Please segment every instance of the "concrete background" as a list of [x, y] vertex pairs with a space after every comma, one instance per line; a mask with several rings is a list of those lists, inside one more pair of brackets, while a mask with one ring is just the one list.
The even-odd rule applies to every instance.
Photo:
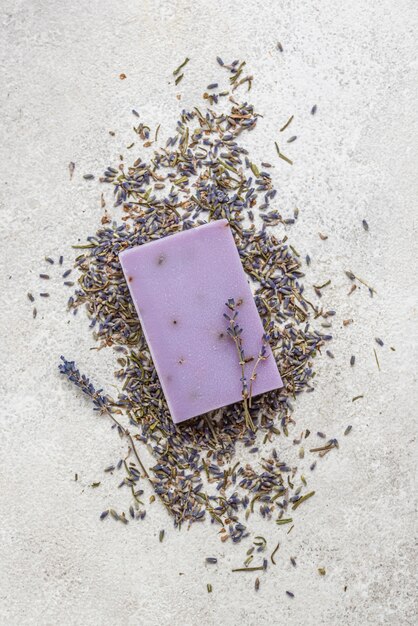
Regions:
[[[58, 0], [3, 0], [0, 5], [1, 133], [1, 293], [0, 624], [130, 625], [265, 624], [312, 625], [417, 624], [416, 585], [416, 540], [417, 271], [417, 48], [418, 6], [416, 0], [310, 0], [247, 2]], [[296, 248], [314, 259], [305, 281], [307, 286], [332, 278], [332, 285], [324, 293], [324, 302], [337, 310], [333, 330], [335, 359], [318, 359], [317, 390], [296, 402], [297, 432], [307, 427], [339, 438], [342, 446], [320, 462], [309, 483], [318, 493], [300, 512], [295, 529], [288, 537], [274, 523], [253, 525], [253, 530], [266, 536], [270, 550], [282, 538], [277, 564], [261, 576], [260, 592], [254, 593], [254, 577], [229, 572], [242, 564], [248, 545], [222, 545], [209, 525], [176, 532], [157, 502], [141, 524], [99, 523], [98, 515], [106, 507], [127, 508], [128, 496], [115, 488], [119, 479], [103, 474], [103, 468], [120, 457], [121, 445], [107, 422], [92, 414], [91, 407], [57, 376], [59, 354], [75, 359], [95, 380], [112, 390], [113, 355], [96, 351], [83, 314], [71, 319], [65, 312], [67, 293], [60, 284], [58, 268], [51, 268], [50, 300], [38, 302], [38, 318], [33, 320], [26, 292], [45, 289], [37, 274], [48, 269], [43, 255], [72, 257], [71, 244], [93, 232], [100, 218], [100, 184], [83, 180], [82, 173], [100, 174], [132, 140], [133, 106], [153, 129], [161, 121], [161, 137], [167, 137], [181, 107], [196, 105], [207, 83], [226, 79], [213, 60], [218, 54], [226, 59], [245, 58], [256, 80], [250, 97], [264, 117], [247, 143], [257, 158], [274, 162], [279, 207], [285, 212], [300, 208], [300, 221], [288, 233]], [[299, 136], [285, 151], [295, 162], [293, 168], [276, 158], [273, 141], [290, 114], [296, 115], [289, 133]], [[378, 293], [372, 300], [364, 287], [349, 297], [348, 268], [374, 285]], [[191, 60], [179, 89], [173, 86], [171, 73], [187, 54]], [[203, 559], [217, 555], [219, 565], [208, 568]], [[68, 162], [76, 162], [74, 178], [69, 181]], [[348, 423], [354, 426], [349, 438], [341, 436]], [[344, 329], [341, 320], [352, 317], [355, 323]], [[373, 342], [376, 335], [386, 342], [382, 349]], [[376, 365], [372, 348], [376, 347], [382, 371]], [[161, 528], [167, 531], [163, 544], [157, 540]], [[356, 354], [356, 367], [349, 368], [350, 354]], [[319, 105], [315, 118], [308, 113], [313, 104]], [[369, 233], [362, 230], [361, 219], [369, 221]], [[293, 601], [284, 595], [286, 588], [296, 593]], [[103, 482], [97, 490], [88, 486], [95, 480]], [[297, 568], [291, 567], [289, 556], [297, 557]], [[316, 572], [326, 566], [325, 578]], [[330, 237], [322, 242], [319, 230]]]

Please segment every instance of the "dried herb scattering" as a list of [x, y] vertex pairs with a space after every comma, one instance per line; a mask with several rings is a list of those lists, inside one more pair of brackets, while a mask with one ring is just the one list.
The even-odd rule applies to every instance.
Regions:
[[[296, 467], [290, 467], [274, 446], [275, 439], [288, 436], [293, 420], [293, 405], [299, 394], [313, 391], [313, 360], [331, 336], [314, 328], [311, 321], [334, 314], [306, 299], [301, 281], [304, 274], [298, 252], [288, 244], [285, 228], [294, 223], [297, 216], [286, 218], [279, 211], [268, 163], [258, 168], [240, 142], [240, 135], [255, 129], [259, 115], [249, 102], [239, 103], [230, 93], [243, 85], [250, 89], [253, 77], [245, 74], [245, 63], [238, 60], [228, 64], [218, 57], [218, 65], [229, 74], [229, 85], [224, 92], [213, 93], [205, 100], [209, 107], [183, 110], [172, 135], [158, 147], [156, 130], [152, 156], [137, 155], [136, 161], [108, 166], [100, 180], [112, 188], [115, 209], [122, 219], [102, 225], [80, 245], [74, 267], [78, 279], [67, 305], [72, 313], [85, 305], [97, 348], [113, 348], [118, 365], [115, 375], [121, 391], [113, 398], [94, 386], [88, 377], [80, 373], [75, 363], [63, 357], [58, 369], [92, 401], [95, 411], [109, 417], [116, 432], [126, 443], [128, 455], [123, 464], [127, 474], [120, 486], [129, 490], [131, 519], [143, 519], [145, 513], [138, 487], [145, 482], [154, 489], [150, 501], [159, 499], [178, 528], [209, 518], [221, 540], [237, 543], [249, 535], [248, 521], [255, 513], [282, 526], [294, 521], [287, 515], [315, 493], [306, 491], [307, 483]], [[279, 366], [284, 388], [251, 398], [251, 386], [264, 357], [262, 337], [259, 354], [243, 376], [243, 402], [178, 425], [173, 424], [119, 261], [120, 251], [221, 218], [228, 220], [262, 320], [273, 355]], [[238, 304], [227, 301], [228, 333], [235, 340]], [[242, 463], [236, 450], [237, 442], [254, 451], [254, 463]], [[147, 141], [151, 131], [142, 121], [134, 131]], [[155, 460], [149, 467], [142, 461], [141, 448], [146, 447]], [[127, 525], [128, 518], [110, 508], [106, 515]], [[263, 571], [264, 565], [240, 568], [232, 571]], [[179, 79], [188, 59], [172, 73]], [[244, 347], [237, 342], [237, 357], [242, 361]], [[277, 147], [278, 157], [292, 163]], [[222, 103], [217, 112], [212, 106]], [[265, 445], [261, 454], [261, 439]]]

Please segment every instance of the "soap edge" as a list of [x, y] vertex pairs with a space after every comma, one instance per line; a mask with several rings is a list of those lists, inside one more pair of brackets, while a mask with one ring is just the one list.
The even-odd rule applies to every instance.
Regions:
[[164, 237], [133, 246], [121, 251], [118, 256], [122, 265], [122, 258], [129, 256], [134, 251], [138, 249], [143, 249], [151, 245], [163, 242], [168, 239], [172, 237], [183, 238], [188, 236], [196, 230], [205, 229], [211, 227], [213, 228], [216, 224], [220, 223], [224, 223], [225, 226], [228, 226], [229, 230], [231, 231], [230, 225], [227, 219], [223, 218], [219, 220], [213, 220], [209, 222], [190, 229], [176, 232]]

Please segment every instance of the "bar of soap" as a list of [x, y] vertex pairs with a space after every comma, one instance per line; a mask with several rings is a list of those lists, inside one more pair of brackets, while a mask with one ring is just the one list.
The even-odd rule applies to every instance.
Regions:
[[[170, 410], [173, 421], [177, 423], [242, 400], [241, 370], [235, 344], [226, 331], [228, 323], [223, 314], [228, 311], [225, 304], [230, 297], [240, 303], [237, 321], [243, 329], [242, 337], [245, 355], [257, 357], [262, 343], [263, 327], [227, 220], [217, 220], [202, 226], [182, 232], [123, 251], [120, 255], [121, 265]], [[274, 358], [268, 346], [268, 359], [259, 363], [252, 396], [282, 387], [282, 381]], [[250, 362], [246, 367], [247, 380], [251, 377], [252, 366]]]

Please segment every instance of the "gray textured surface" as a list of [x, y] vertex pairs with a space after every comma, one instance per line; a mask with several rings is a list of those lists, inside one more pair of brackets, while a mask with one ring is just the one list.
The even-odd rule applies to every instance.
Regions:
[[[1, 2], [0, 70], [2, 78], [1, 189], [2, 245], [1, 299], [0, 624], [130, 625], [261, 624], [315, 625], [416, 624], [416, 499], [417, 223], [417, 50], [418, 5], [415, 0], [252, 2], [124, 2], [38, 1]], [[254, 526], [273, 544], [283, 536], [278, 564], [261, 577], [261, 590], [255, 594], [251, 575], [230, 574], [231, 567], [242, 563], [245, 546], [222, 545], [208, 525], [179, 533], [173, 530], [157, 503], [140, 525], [99, 524], [98, 513], [109, 505], [126, 506], [126, 495], [115, 491], [116, 479], [103, 475], [103, 467], [120, 456], [120, 445], [106, 422], [93, 416], [90, 407], [57, 377], [56, 366], [60, 352], [74, 358], [101, 383], [111, 385], [112, 355], [94, 352], [84, 319], [65, 316], [66, 296], [57, 277], [50, 283], [51, 300], [39, 303], [39, 318], [33, 322], [26, 290], [39, 291], [44, 254], [71, 256], [70, 244], [92, 231], [100, 216], [98, 184], [82, 181], [83, 172], [100, 173], [131, 140], [131, 108], [136, 107], [152, 127], [162, 121], [162, 136], [167, 136], [181, 106], [195, 105], [205, 85], [221, 76], [213, 61], [217, 53], [226, 59], [245, 58], [256, 79], [251, 98], [264, 115], [248, 144], [257, 156], [276, 163], [274, 174], [283, 211], [299, 206], [302, 217], [289, 234], [296, 247], [314, 259], [305, 284], [333, 278], [323, 300], [338, 310], [334, 323], [334, 361], [323, 357], [318, 364], [317, 390], [297, 403], [298, 431], [306, 427], [341, 438], [341, 449], [322, 461], [309, 483], [318, 493], [300, 513], [296, 527], [288, 538], [273, 523]], [[273, 139], [289, 114], [296, 114], [292, 131], [299, 139], [286, 149], [295, 162], [292, 168], [275, 158]], [[372, 300], [363, 288], [347, 298], [349, 285], [343, 271], [349, 268], [373, 284], [378, 293]], [[179, 89], [170, 84], [172, 70], [187, 55], [192, 58]], [[385, 347], [378, 350], [382, 370], [378, 372], [373, 353], [375, 335], [385, 339]], [[209, 569], [202, 561], [207, 554], [219, 556], [219, 565]], [[68, 161], [77, 163], [73, 182], [68, 181]], [[159, 528], [167, 529], [164, 544], [157, 543]], [[350, 437], [341, 436], [348, 422], [354, 425]], [[99, 490], [87, 487], [94, 479], [103, 481]], [[316, 102], [319, 114], [313, 119], [308, 110]], [[370, 223], [369, 234], [360, 227], [363, 217]], [[355, 323], [343, 329], [342, 320], [351, 316]], [[297, 556], [298, 568], [290, 566], [289, 555]], [[326, 566], [327, 576], [318, 576], [317, 566]], [[349, 368], [350, 354], [356, 354], [356, 367]], [[295, 591], [294, 601], [285, 596], [286, 588]], [[330, 235], [326, 242], [319, 239], [318, 230]], [[365, 399], [352, 403], [351, 398], [360, 393]], [[283, 43], [284, 53], [276, 51], [277, 40]], [[211, 595], [206, 592], [207, 581], [215, 588]]]

